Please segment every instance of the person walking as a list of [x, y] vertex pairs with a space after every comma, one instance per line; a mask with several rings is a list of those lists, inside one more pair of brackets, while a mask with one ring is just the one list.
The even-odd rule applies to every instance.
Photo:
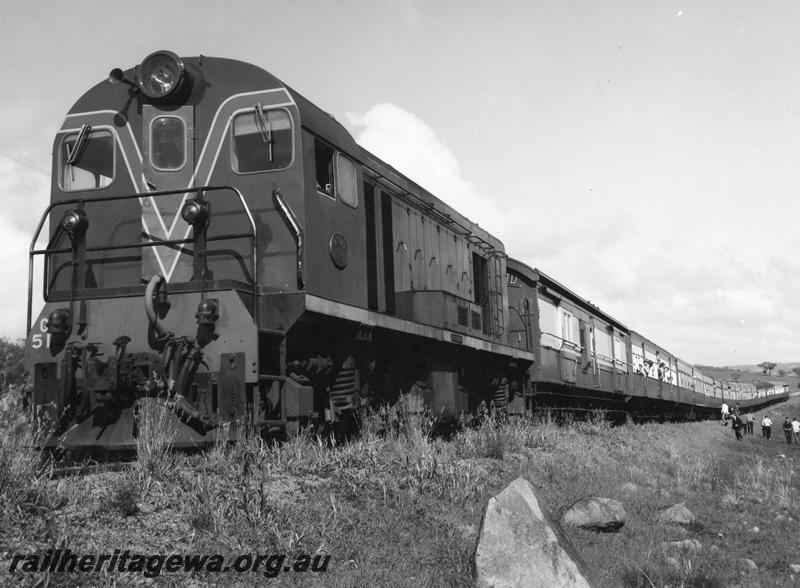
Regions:
[[788, 416], [786, 416], [782, 427], [786, 438], [787, 444], [791, 445], [792, 441], [792, 424], [790, 421]]
[[724, 427], [728, 425], [729, 415], [729, 407], [727, 403], [723, 402], [721, 406], [721, 416]]
[[748, 435], [753, 435], [755, 417], [753, 413], [749, 413], [746, 418], [747, 422], [747, 431]]
[[792, 431], [795, 444], [800, 444], [800, 420], [797, 419], [797, 417], [794, 417], [791, 423], [792, 427]]
[[771, 436], [771, 432], [772, 422], [770, 418], [765, 414], [761, 422], [762, 436], [768, 440], [770, 440]]
[[742, 440], [742, 431], [745, 425], [740, 416], [736, 414], [732, 418], [732, 428], [735, 434], [737, 440]]

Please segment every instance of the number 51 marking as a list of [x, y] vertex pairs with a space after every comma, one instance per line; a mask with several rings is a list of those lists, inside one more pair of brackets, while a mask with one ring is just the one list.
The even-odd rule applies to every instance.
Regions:
[[51, 340], [51, 334], [47, 333], [47, 328], [48, 318], [42, 318], [39, 324], [40, 333], [35, 333], [31, 335], [31, 345], [32, 349], [39, 349], [44, 346], [49, 347]]

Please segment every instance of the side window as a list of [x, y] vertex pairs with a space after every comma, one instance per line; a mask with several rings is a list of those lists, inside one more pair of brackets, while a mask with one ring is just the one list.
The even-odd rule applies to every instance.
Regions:
[[614, 336], [614, 355], [616, 359], [619, 364], [627, 364], [627, 355], [626, 348], [621, 338]]
[[572, 344], [573, 346], [577, 344], [574, 329], [574, 325], [575, 317], [569, 312], [563, 309], [562, 322], [562, 339], [566, 342]]
[[319, 139], [315, 139], [315, 154], [316, 176], [316, 189], [320, 192], [332, 198], [335, 198], [334, 189], [333, 164], [334, 150]]
[[107, 130], [90, 130], [85, 134], [83, 139], [79, 140], [80, 133], [70, 133], [64, 137], [59, 148], [59, 185], [63, 191], [79, 191], [101, 189], [110, 185], [114, 178], [115, 160], [115, 142], [112, 133]]
[[154, 169], [161, 171], [176, 171], [182, 169], [186, 162], [186, 150], [187, 132], [185, 124], [181, 118], [174, 116], [160, 116], [153, 119], [150, 126], [150, 160]]
[[337, 153], [336, 158], [336, 193], [341, 201], [345, 204], [351, 207], [356, 208], [358, 204], [356, 167], [354, 162], [341, 153]]
[[286, 168], [291, 164], [293, 156], [293, 140], [291, 119], [288, 111], [283, 109], [263, 110], [259, 104], [252, 110], [234, 116], [232, 128], [232, 166], [236, 173], [249, 173], [276, 170]]

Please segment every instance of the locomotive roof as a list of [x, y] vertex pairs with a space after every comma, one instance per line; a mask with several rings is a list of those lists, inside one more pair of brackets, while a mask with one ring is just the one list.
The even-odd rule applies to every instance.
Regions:
[[[220, 102], [232, 94], [248, 92], [258, 89], [283, 87], [288, 91], [300, 112], [301, 126], [331, 144], [368, 168], [367, 176], [384, 181], [392, 191], [416, 207], [437, 217], [440, 222], [477, 241], [485, 251], [505, 252], [500, 240], [385, 162], [357, 144], [350, 132], [331, 115], [265, 69], [251, 63], [225, 58], [202, 56], [181, 58], [187, 66], [202, 73], [202, 77], [214, 82], [196, 84], [191, 100], [197, 100], [197, 96], [213, 99], [217, 97]], [[73, 106], [69, 113], [91, 111], [120, 102], [119, 111], [124, 110], [129, 106], [120, 100], [120, 91], [104, 80], [84, 94]], [[134, 67], [124, 72], [126, 79], [134, 79]]]
[[331, 143], [364, 165], [370, 171], [366, 174], [374, 179], [382, 179], [398, 195], [410, 197], [411, 203], [426, 211], [434, 210], [440, 213], [440, 220], [445, 224], [456, 224], [476, 237], [496, 251], [504, 252], [504, 246], [500, 240], [437, 197], [384, 161], [358, 144], [346, 128], [333, 117], [292, 88], [283, 84], [292, 95], [300, 111], [302, 126]]
[[290, 87], [283, 85], [289, 90], [296, 102], [300, 113], [303, 127], [331, 143], [364, 165], [370, 171], [366, 174], [374, 179], [382, 179], [396, 193], [410, 197], [411, 202], [425, 211], [435, 210], [440, 213], [442, 223], [458, 224], [464, 231], [468, 231], [496, 251], [504, 252], [504, 247], [501, 241], [484, 229], [404, 175], [392, 166], [364, 148], [358, 145], [348, 130], [332, 116]]

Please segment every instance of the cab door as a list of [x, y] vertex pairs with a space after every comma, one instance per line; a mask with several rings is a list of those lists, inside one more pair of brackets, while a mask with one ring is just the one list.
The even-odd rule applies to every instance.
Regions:
[[305, 162], [306, 194], [306, 242], [307, 290], [311, 293], [330, 300], [364, 308], [368, 305], [366, 235], [363, 196], [363, 175], [359, 165], [350, 157], [322, 139], [310, 134], [304, 134], [303, 153]]

